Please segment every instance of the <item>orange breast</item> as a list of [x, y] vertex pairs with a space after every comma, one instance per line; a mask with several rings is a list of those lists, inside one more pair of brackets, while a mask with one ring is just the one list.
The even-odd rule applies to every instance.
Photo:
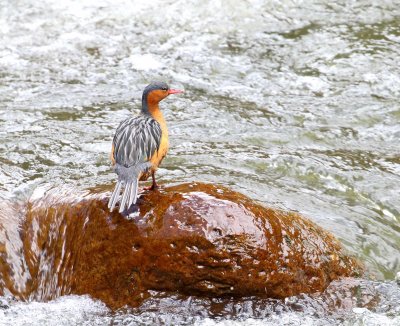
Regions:
[[149, 108], [149, 110], [153, 118], [159, 123], [161, 127], [162, 133], [159, 150], [155, 152], [153, 156], [149, 159], [152, 164], [152, 170], [155, 171], [161, 163], [163, 159], [166, 155], [169, 147], [168, 134], [168, 130], [167, 125], [162, 113], [159, 109], [158, 105]]
[[115, 166], [114, 151], [114, 144], [112, 144], [112, 150], [111, 148], [110, 158], [113, 166], [114, 164]]
[[160, 123], [162, 131], [162, 136], [161, 138], [159, 150], [155, 152], [151, 158], [149, 159], [152, 164], [151, 170], [146, 173], [142, 173], [139, 178], [140, 181], [145, 181], [149, 178], [152, 173], [156, 171], [159, 166], [166, 155], [169, 147], [168, 136], [168, 132], [167, 127], [164, 120], [163, 124]]
[[151, 157], [150, 161], [152, 164], [154, 171], [160, 165], [163, 159], [166, 155], [168, 150], [169, 145], [168, 140], [168, 134], [166, 135], [164, 135], [164, 131], [163, 129], [161, 139], [160, 146], [159, 150]]

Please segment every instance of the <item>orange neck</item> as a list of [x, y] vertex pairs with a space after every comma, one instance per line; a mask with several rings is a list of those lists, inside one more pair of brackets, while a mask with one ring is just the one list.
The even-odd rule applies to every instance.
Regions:
[[163, 134], [167, 135], [167, 129], [166, 122], [164, 118], [162, 113], [159, 108], [159, 102], [167, 96], [168, 94], [161, 90], [156, 89], [142, 95], [142, 113], [150, 115], [160, 124]]
[[167, 127], [166, 122], [162, 113], [159, 107], [158, 103], [156, 103], [148, 102], [148, 111], [153, 118], [159, 123], [163, 132], [167, 132]]

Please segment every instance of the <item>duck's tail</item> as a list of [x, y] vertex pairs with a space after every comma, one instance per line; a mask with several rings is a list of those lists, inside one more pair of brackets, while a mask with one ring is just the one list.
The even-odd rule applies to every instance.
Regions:
[[121, 213], [129, 208], [132, 204], [135, 204], [137, 200], [138, 186], [138, 181], [140, 174], [147, 171], [151, 167], [151, 163], [147, 162], [145, 163], [141, 163], [135, 166], [127, 167], [117, 164], [115, 166], [115, 171], [118, 176], [118, 180], [114, 190], [110, 198], [108, 203], [108, 207], [112, 213], [118, 200], [120, 196], [121, 190], [123, 188], [121, 200], [119, 208], [119, 212]]
[[123, 188], [121, 203], [120, 202], [119, 211], [120, 213], [129, 208], [133, 204], [135, 204], [137, 200], [138, 183], [138, 179], [137, 177], [131, 181], [125, 182], [120, 180], [118, 181], [114, 190], [109, 200], [108, 207], [112, 213], [118, 200], [120, 196], [121, 190]]

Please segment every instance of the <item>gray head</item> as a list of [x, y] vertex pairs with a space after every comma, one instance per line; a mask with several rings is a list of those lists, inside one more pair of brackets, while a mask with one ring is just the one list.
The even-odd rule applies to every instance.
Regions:
[[143, 92], [142, 99], [142, 111], [147, 112], [148, 112], [149, 106], [151, 106], [155, 104], [157, 104], [166, 97], [171, 94], [183, 93], [182, 92], [184, 91], [174, 89], [170, 89], [168, 85], [164, 82], [162, 82], [156, 81], [158, 82], [153, 82], [147, 86], [146, 87]]
[[155, 90], [159, 90], [168, 91], [169, 87], [165, 82], [156, 81], [151, 83], [147, 86], [146, 86], [143, 92], [143, 96], [147, 95], [151, 92]]

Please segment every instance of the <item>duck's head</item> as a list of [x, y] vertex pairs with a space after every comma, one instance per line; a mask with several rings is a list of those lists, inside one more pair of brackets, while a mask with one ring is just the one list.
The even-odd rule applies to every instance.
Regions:
[[184, 92], [182, 90], [174, 89], [170, 89], [168, 85], [164, 82], [153, 82], [147, 86], [146, 87], [143, 92], [142, 98], [142, 102], [143, 108], [151, 106], [156, 105], [162, 100], [171, 94], [175, 94]]

